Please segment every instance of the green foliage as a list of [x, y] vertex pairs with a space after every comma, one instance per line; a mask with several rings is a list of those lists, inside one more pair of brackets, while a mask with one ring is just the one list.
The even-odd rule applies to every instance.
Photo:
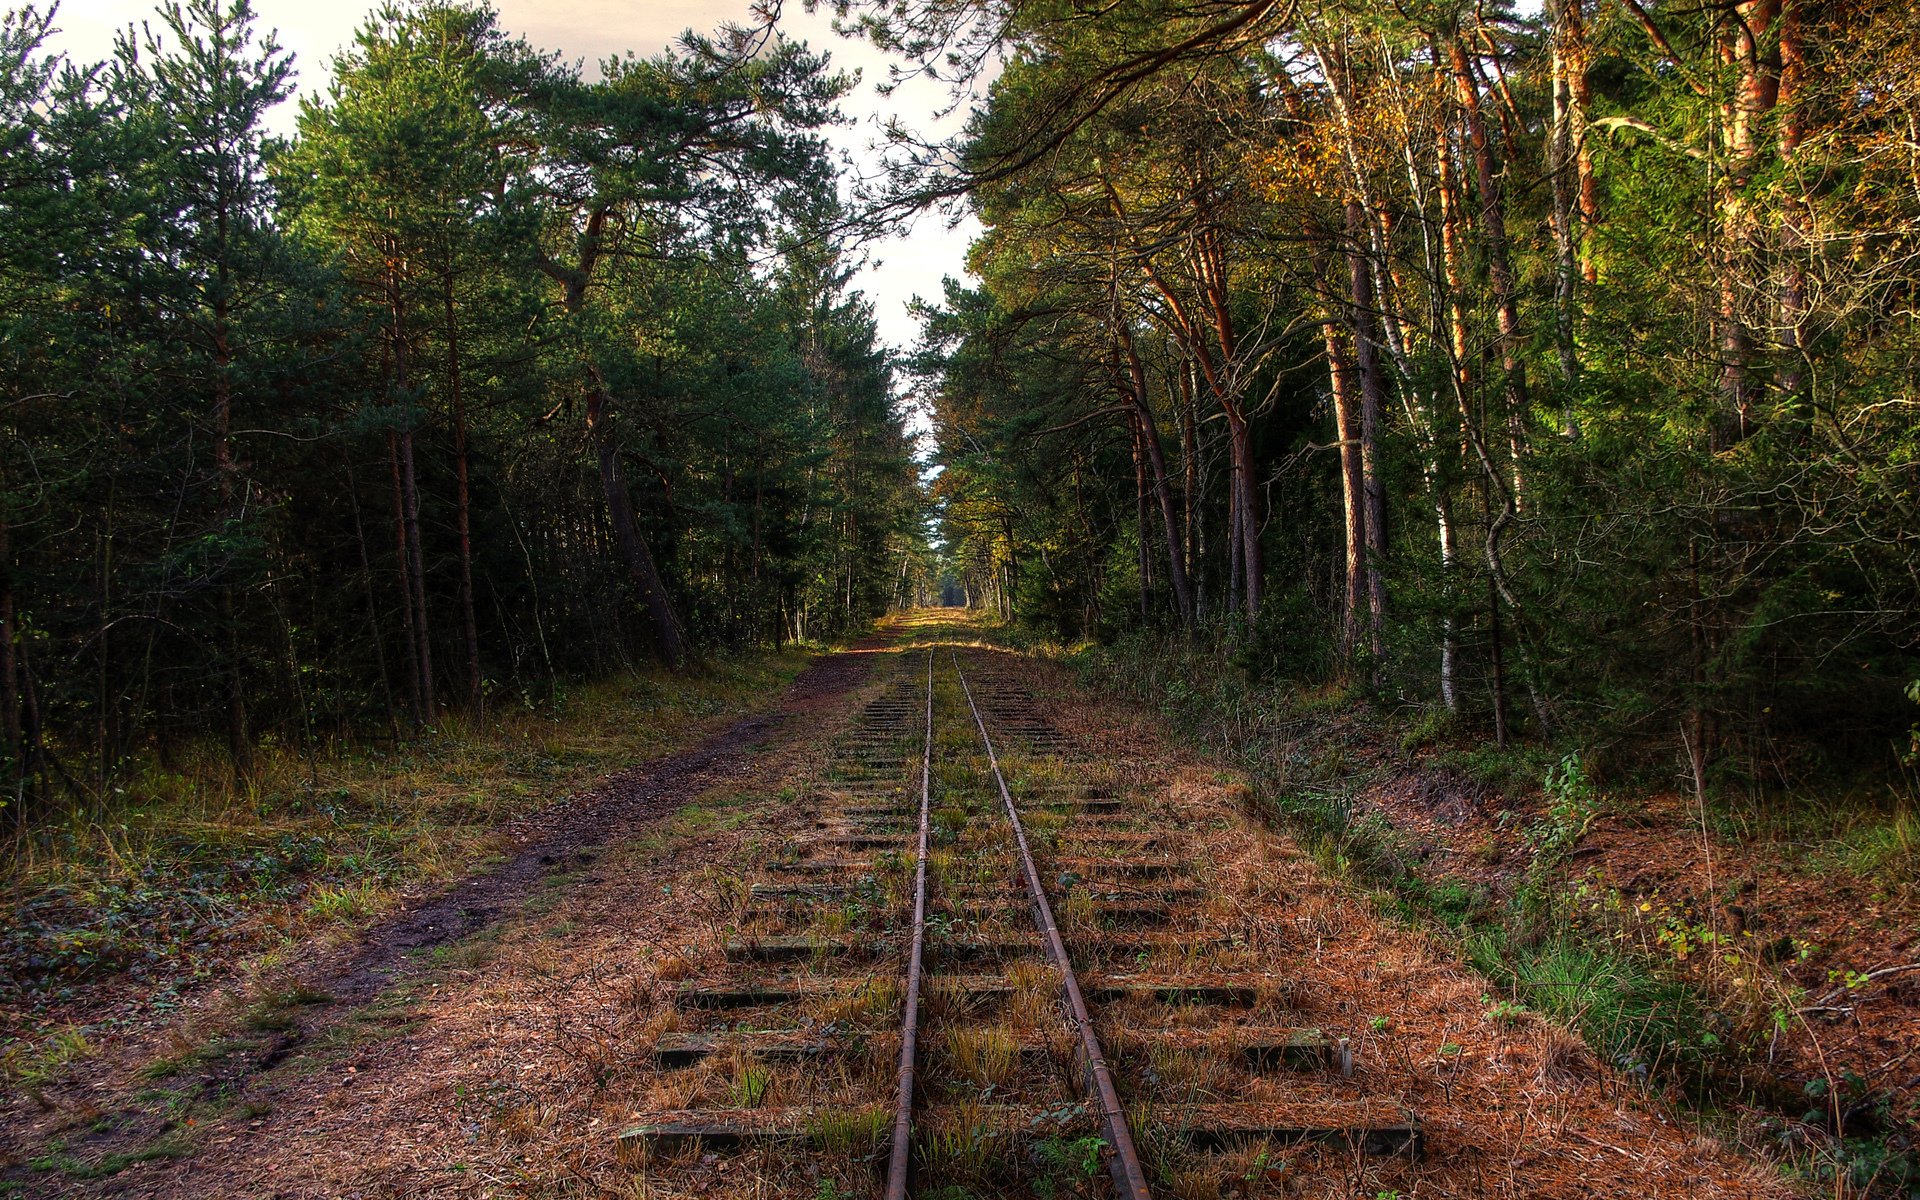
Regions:
[[1044, 1200], [1063, 1194], [1076, 1194], [1082, 1186], [1098, 1177], [1102, 1169], [1108, 1146], [1104, 1138], [1097, 1136], [1071, 1138], [1056, 1136], [1042, 1139], [1034, 1145], [1034, 1154], [1043, 1173], [1035, 1183], [1036, 1193]]
[[[854, 292], [831, 156], [818, 136], [849, 82], [798, 44], [697, 38], [594, 79], [505, 33], [491, 9], [461, 0], [412, 0], [377, 12], [302, 105], [297, 138], [269, 139], [262, 115], [293, 90], [292, 65], [242, 0], [190, 0], [122, 39], [110, 63], [70, 70], [42, 49], [51, 18], [28, 8], [0, 26], [0, 389], [0, 543], [0, 814], [37, 854], [58, 853], [62, 825], [118, 813], [120, 798], [154, 792], [145, 769], [197, 776], [211, 750], [223, 749], [234, 793], [247, 796], [259, 765], [292, 753], [314, 763], [335, 739], [420, 734], [510, 708], [533, 711], [646, 658], [669, 623], [692, 657], [858, 630], [912, 584], [907, 567], [926, 552], [913, 450], [870, 304]], [[117, 954], [113, 928], [50, 945], [48, 968], [84, 968]], [[155, 920], [167, 903], [158, 882], [127, 884], [131, 921]], [[365, 906], [346, 894], [319, 901], [350, 916]]]
[[1604, 1060], [1637, 1079], [1678, 1079], [1699, 1087], [1726, 1048], [1710, 1007], [1687, 984], [1658, 975], [1646, 964], [1567, 931], [1531, 941], [1515, 937], [1505, 927], [1489, 926], [1467, 936], [1467, 955], [1477, 969], [1518, 999], [1491, 1003], [1490, 1019], [1511, 1019], [1528, 1007], [1573, 1025]]
[[[308, 922], [358, 923], [386, 909], [399, 889], [446, 879], [494, 850], [489, 837], [498, 824], [683, 742], [713, 719], [743, 713], [792, 679], [809, 660], [804, 654], [745, 654], [712, 662], [699, 674], [637, 673], [578, 688], [566, 702], [532, 711], [507, 711], [482, 724], [448, 722], [432, 736], [397, 745], [343, 743], [313, 758], [287, 747], [259, 752], [246, 791], [237, 790], [218, 750], [128, 773], [108, 804], [40, 824], [4, 864], [12, 888], [6, 920], [0, 923], [0, 999], [20, 1005], [125, 971], [157, 988], [148, 1003], [160, 1015], [179, 1003], [169, 984], [210, 974], [240, 949], [267, 949]], [[697, 815], [673, 817], [666, 831], [713, 827], [740, 814], [702, 805]]]

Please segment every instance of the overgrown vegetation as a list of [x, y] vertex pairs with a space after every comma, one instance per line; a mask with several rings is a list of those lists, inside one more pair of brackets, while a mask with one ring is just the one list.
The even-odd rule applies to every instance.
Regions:
[[[245, 782], [236, 783], [219, 748], [129, 773], [111, 796], [15, 835], [5, 865], [10, 908], [0, 952], [0, 1002], [25, 1009], [58, 1002], [77, 986], [122, 973], [153, 985], [145, 1006], [159, 1016], [178, 1003], [178, 989], [207, 974], [227, 971], [238, 953], [265, 949], [268, 963], [307, 935], [336, 925], [349, 930], [386, 909], [403, 889], [458, 877], [496, 850], [505, 821], [681, 744], [719, 720], [759, 707], [809, 660], [802, 650], [719, 659], [698, 675], [648, 670], [566, 690], [549, 702], [516, 711], [497, 711], [484, 722], [451, 719], [415, 739], [380, 744], [342, 740], [325, 749], [262, 747]], [[64, 1038], [15, 1027], [8, 1072], [19, 1078], [77, 1053]]]
[[[48, 49], [56, 20], [45, 4], [5, 11], [0, 26], [0, 642], [0, 824], [10, 830], [100, 813], [125, 796], [140, 813], [197, 789], [219, 814], [283, 796], [298, 770], [358, 734], [481, 727], [485, 713], [545, 705], [583, 680], [860, 628], [915, 585], [924, 542], [910, 441], [869, 303], [851, 290], [835, 164], [822, 136], [850, 82], [801, 45], [730, 29], [610, 66], [601, 78], [516, 39], [484, 4], [430, 0], [379, 7], [300, 109], [294, 138], [268, 137], [266, 115], [294, 94], [294, 65], [242, 0], [183, 0], [124, 33], [109, 63], [70, 63]], [[248, 888], [310, 869], [314, 848], [262, 844]], [[210, 759], [217, 745], [235, 782], [225, 786]]]
[[[1290, 683], [1264, 683], [1214, 650], [1180, 639], [1138, 635], [1078, 650], [1071, 659], [1088, 684], [1156, 708], [1175, 728], [1253, 778], [1255, 815], [1293, 832], [1327, 870], [1371, 890], [1406, 919], [1448, 928], [1470, 962], [1501, 989], [1486, 999], [1488, 1020], [1507, 1023], [1532, 1009], [1574, 1028], [1601, 1059], [1633, 1078], [1707, 1108], [1754, 1105], [1771, 1114], [1742, 1129], [1807, 1177], [1872, 1194], [1907, 1195], [1920, 1181], [1920, 1165], [1885, 1096], [1842, 1067], [1805, 1080], [1782, 1078], [1770, 1060], [1779, 1038], [1796, 1033], [1812, 998], [1779, 970], [1805, 958], [1813, 947], [1789, 934], [1770, 940], [1734, 934], [1689, 899], [1628, 895], [1570, 857], [1601, 816], [1631, 809], [1632, 792], [1611, 793], [1593, 780], [1577, 751], [1554, 757], [1539, 744], [1496, 753], [1436, 729], [1426, 716], [1385, 717], [1358, 695]], [[1383, 816], [1360, 802], [1363, 792], [1392, 774], [1397, 762], [1385, 747], [1428, 747], [1428, 770], [1461, 769], [1477, 782], [1498, 787], [1502, 822], [1515, 825], [1525, 853], [1497, 892], [1437, 871]], [[1811, 870], [1857, 870], [1888, 887], [1910, 887], [1912, 864], [1852, 852], [1851, 847], [1897, 845], [1913, 821], [1905, 807], [1864, 822], [1858, 810], [1827, 807], [1821, 822], [1800, 821], [1791, 832], [1815, 837], [1819, 849], [1802, 853]], [[1855, 970], [1834, 981], [1842, 994], [1863, 982]]]

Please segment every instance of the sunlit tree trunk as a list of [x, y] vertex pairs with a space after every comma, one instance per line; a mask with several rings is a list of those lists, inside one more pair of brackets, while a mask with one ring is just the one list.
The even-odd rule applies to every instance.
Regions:
[[1345, 581], [1341, 630], [1342, 652], [1352, 654], [1361, 640], [1362, 614], [1367, 608], [1369, 570], [1365, 545], [1365, 497], [1359, 437], [1359, 422], [1352, 363], [1340, 324], [1330, 316], [1322, 324], [1339, 455], [1344, 527], [1344, 559]]
[[1495, 309], [1501, 359], [1508, 438], [1511, 452], [1512, 500], [1516, 513], [1524, 507], [1525, 486], [1522, 466], [1526, 450], [1526, 423], [1529, 400], [1524, 365], [1520, 358], [1522, 338], [1517, 292], [1507, 233], [1499, 165], [1482, 110], [1479, 88], [1464, 39], [1457, 35], [1448, 42], [1456, 90], [1462, 108], [1475, 169], [1475, 182], [1479, 200], [1478, 229], [1486, 256], [1489, 288]]
[[1808, 312], [1806, 257], [1812, 234], [1812, 210], [1798, 175], [1798, 155], [1808, 127], [1804, 108], [1808, 68], [1801, 0], [1782, 0], [1779, 25], [1780, 81], [1779, 95], [1778, 150], [1783, 173], [1779, 247], [1781, 278], [1778, 306], [1782, 363], [1780, 387], [1797, 423], [1805, 419], [1805, 329]]
[[1780, 81], [1778, 60], [1764, 41], [1779, 14], [1779, 0], [1739, 0], [1724, 16], [1717, 50], [1721, 64], [1733, 72], [1733, 89], [1722, 113], [1724, 158], [1719, 177], [1721, 256], [1719, 290], [1721, 381], [1725, 409], [1714, 431], [1714, 447], [1724, 449], [1744, 439], [1753, 429], [1757, 389], [1751, 374], [1755, 343], [1748, 313], [1748, 297], [1756, 293], [1759, 230], [1751, 190], [1759, 159], [1763, 126], [1777, 101]]
[[1552, 116], [1548, 139], [1548, 167], [1551, 190], [1551, 219], [1555, 244], [1555, 320], [1556, 348], [1566, 395], [1562, 412], [1562, 433], [1568, 437], [1578, 436], [1578, 427], [1573, 405], [1573, 389], [1579, 374], [1575, 324], [1576, 287], [1580, 276], [1578, 261], [1579, 227], [1578, 194], [1583, 184], [1576, 148], [1581, 139], [1581, 124], [1573, 75], [1584, 72], [1581, 63], [1581, 28], [1578, 10], [1580, 0], [1555, 0], [1551, 74]]
[[1362, 523], [1367, 553], [1368, 646], [1376, 661], [1383, 655], [1386, 596], [1381, 567], [1385, 560], [1385, 494], [1378, 434], [1389, 391], [1379, 353], [1374, 293], [1364, 241], [1365, 214], [1358, 199], [1349, 199], [1346, 204], [1348, 248], [1350, 320], [1353, 332], [1354, 357], [1360, 384], [1359, 436], [1364, 516]]

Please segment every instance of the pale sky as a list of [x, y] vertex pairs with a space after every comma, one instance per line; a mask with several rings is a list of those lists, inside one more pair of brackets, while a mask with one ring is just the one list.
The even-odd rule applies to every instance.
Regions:
[[[654, 54], [688, 28], [707, 32], [725, 20], [747, 21], [750, 0], [495, 0], [502, 28], [540, 48], [591, 64], [622, 51]], [[955, 231], [938, 212], [922, 214], [908, 231], [870, 246], [873, 262], [855, 283], [874, 301], [881, 336], [897, 349], [911, 348], [919, 327], [906, 311], [914, 296], [939, 299], [943, 275], [963, 276], [965, 246], [979, 227], [970, 217]], [[780, 23], [788, 35], [830, 52], [836, 67], [861, 71], [860, 84], [842, 105], [860, 124], [835, 133], [834, 141], [870, 165], [882, 121], [894, 112], [924, 136], [943, 135], [957, 129], [959, 114], [936, 126], [931, 115], [946, 103], [945, 87], [914, 80], [890, 97], [880, 98], [874, 86], [887, 80], [886, 58], [868, 45], [835, 36], [826, 13], [804, 13], [800, 0], [788, 0]], [[277, 30], [280, 43], [294, 53], [300, 91], [313, 92], [325, 86], [333, 57], [381, 0], [253, 0], [260, 30]], [[63, 0], [50, 47], [86, 64], [109, 56], [116, 31], [153, 14], [153, 0]], [[296, 108], [290, 100], [269, 118], [275, 132], [292, 133]]]

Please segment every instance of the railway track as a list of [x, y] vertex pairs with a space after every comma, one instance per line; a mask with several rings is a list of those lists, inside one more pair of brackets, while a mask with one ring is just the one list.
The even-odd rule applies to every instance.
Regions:
[[903, 651], [890, 684], [835, 746], [824, 784], [806, 806], [808, 829], [748, 885], [730, 890], [729, 930], [704, 971], [673, 982], [672, 1009], [654, 1027], [655, 1106], [619, 1136], [622, 1150], [652, 1195], [681, 1195], [678, 1179], [698, 1167], [725, 1171], [730, 1194], [804, 1197], [1181, 1196], [1256, 1194], [1368, 1155], [1419, 1156], [1419, 1122], [1393, 1099], [1364, 1095], [1354, 1083], [1347, 1039], [1298, 1018], [1312, 998], [1300, 995], [1285, 955], [1310, 952], [1258, 927], [1214, 887], [1207, 864], [1171, 806], [1150, 799], [1054, 729], [991, 651]]

